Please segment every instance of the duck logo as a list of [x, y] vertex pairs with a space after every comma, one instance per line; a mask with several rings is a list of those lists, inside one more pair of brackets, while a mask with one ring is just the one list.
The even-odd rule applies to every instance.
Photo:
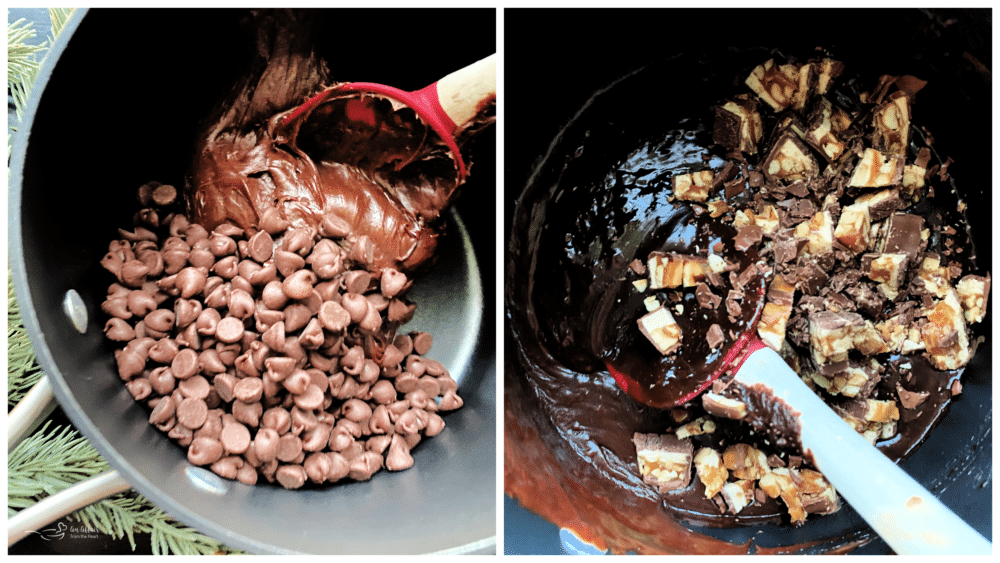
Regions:
[[33, 531], [31, 532], [39, 535], [43, 539], [47, 541], [60, 540], [64, 538], [67, 530], [67, 525], [63, 522], [59, 522], [55, 528], [48, 528], [41, 531]]

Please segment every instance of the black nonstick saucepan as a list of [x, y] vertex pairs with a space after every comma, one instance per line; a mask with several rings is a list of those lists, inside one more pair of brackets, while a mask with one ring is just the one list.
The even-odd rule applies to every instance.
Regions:
[[[596, 439], [591, 450], [576, 450], [558, 432], [552, 421], [563, 414], [543, 407], [533, 387], [526, 384], [524, 356], [549, 357], [560, 345], [558, 339], [517, 338], [546, 332], [572, 338], [576, 333], [528, 326], [525, 311], [532, 293], [553, 296], [566, 280], [531, 277], [524, 257], [533, 254], [545, 228], [543, 205], [558, 214], [559, 204], [546, 199], [553, 193], [569, 194], [574, 187], [613, 186], [623, 179], [606, 175], [649, 138], [687, 117], [697, 118], [719, 100], [711, 98], [745, 69], [776, 55], [807, 57], [824, 47], [857, 75], [910, 74], [928, 81], [914, 108], [914, 122], [930, 131], [940, 158], [952, 157], [951, 182], [966, 205], [980, 272], [990, 271], [991, 263], [991, 17], [990, 10], [888, 10], [665, 9], [659, 10], [506, 10], [507, 34], [518, 33], [518, 49], [507, 52], [507, 80], [533, 87], [510, 94], [506, 131], [531, 131], [530, 135], [507, 135], [506, 150], [507, 244], [505, 267], [507, 326], [504, 364], [506, 489], [505, 548], [508, 553], [573, 552], [573, 547], [556, 539], [559, 528], [603, 531], [614, 537], [600, 538], [617, 550], [819, 553], [856, 550], [860, 553], [885, 553], [888, 549], [848, 505], [833, 515], [810, 519], [801, 527], [760, 525], [726, 528], [683, 525], [693, 532], [686, 546], [665, 529], [658, 533], [643, 525], [642, 502], [626, 493], [608, 499], [587, 487], [601, 478], [603, 447]], [[962, 379], [963, 389], [927, 440], [901, 466], [989, 539], [992, 525], [992, 455], [991, 312], [973, 333], [984, 338]], [[539, 531], [521, 524], [538, 520], [534, 512], [559, 515]], [[617, 201], [612, 194], [591, 204], [591, 210], [613, 210]], [[537, 92], [558, 92], [559, 103], [541, 102]], [[580, 214], [588, 229], [602, 219], [596, 214]], [[582, 372], [570, 357], [557, 360]], [[532, 481], [537, 488], [511, 486]], [[543, 310], [548, 304], [529, 302]], [[595, 410], [594, 416], [614, 416]]]
[[[415, 466], [405, 472], [377, 474], [369, 481], [296, 491], [267, 485], [250, 487], [196, 470], [186, 459], [185, 452], [148, 424], [148, 412], [133, 400], [116, 373], [112, 346], [103, 337], [104, 318], [100, 306], [111, 279], [99, 263], [119, 227], [128, 228], [137, 209], [136, 188], [151, 180], [181, 185], [199, 122], [233, 84], [250, 44], [237, 23], [246, 13], [239, 10], [102, 10], [78, 11], [52, 49], [17, 138], [11, 160], [9, 230], [10, 260], [20, 309], [40, 363], [49, 378], [58, 401], [78, 429], [134, 488], [175, 518], [232, 547], [259, 553], [492, 553], [495, 549], [496, 386], [493, 320], [495, 161], [492, 131], [478, 138], [470, 179], [449, 218], [450, 227], [439, 262], [413, 289], [418, 312], [411, 325], [434, 334], [432, 355], [444, 363], [459, 381], [465, 407], [446, 418], [446, 431], [414, 449]], [[333, 80], [375, 82], [413, 91], [495, 51], [494, 10], [343, 10], [315, 11], [325, 26], [316, 47], [329, 65]], [[463, 37], [460, 49], [428, 40], [425, 31], [443, 18], [451, 25], [479, 31]], [[88, 320], [81, 334], [66, 317], [62, 303], [71, 290], [80, 296]]]

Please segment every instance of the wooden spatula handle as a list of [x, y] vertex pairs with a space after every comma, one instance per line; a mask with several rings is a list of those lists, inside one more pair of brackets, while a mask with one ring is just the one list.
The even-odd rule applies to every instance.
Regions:
[[439, 102], [443, 110], [453, 121], [460, 128], [475, 116], [484, 104], [496, 98], [496, 53], [469, 65], [440, 79], [437, 83]]

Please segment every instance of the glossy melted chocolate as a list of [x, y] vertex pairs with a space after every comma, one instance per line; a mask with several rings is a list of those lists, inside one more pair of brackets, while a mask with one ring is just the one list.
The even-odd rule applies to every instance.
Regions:
[[[415, 272], [432, 259], [444, 226], [441, 214], [457, 195], [460, 182], [454, 157], [442, 140], [409, 108], [379, 95], [332, 93], [319, 104], [301, 112], [295, 110], [308, 97], [325, 89], [327, 71], [312, 48], [309, 15], [290, 11], [255, 13], [257, 52], [268, 56], [237, 85], [215, 114], [207, 120], [196, 147], [184, 194], [189, 217], [210, 230], [227, 221], [244, 229], [255, 228], [269, 211], [297, 227], [318, 227], [326, 213], [346, 221], [349, 230], [342, 243], [348, 251], [361, 244], [367, 265], [373, 272], [389, 266], [405, 272]], [[460, 150], [483, 128], [495, 121], [495, 103], [482, 108], [477, 116], [454, 133]]]

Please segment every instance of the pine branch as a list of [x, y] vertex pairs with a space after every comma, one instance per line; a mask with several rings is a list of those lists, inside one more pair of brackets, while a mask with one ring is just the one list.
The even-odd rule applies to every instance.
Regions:
[[15, 295], [12, 274], [8, 270], [8, 403], [9, 409], [18, 403], [24, 396], [41, 378], [43, 373], [35, 358], [28, 335], [23, 325]]
[[48, 10], [50, 18], [51, 28], [50, 44], [54, 42], [55, 38], [59, 35], [65, 26], [75, 9], [73, 8], [49, 8]]

